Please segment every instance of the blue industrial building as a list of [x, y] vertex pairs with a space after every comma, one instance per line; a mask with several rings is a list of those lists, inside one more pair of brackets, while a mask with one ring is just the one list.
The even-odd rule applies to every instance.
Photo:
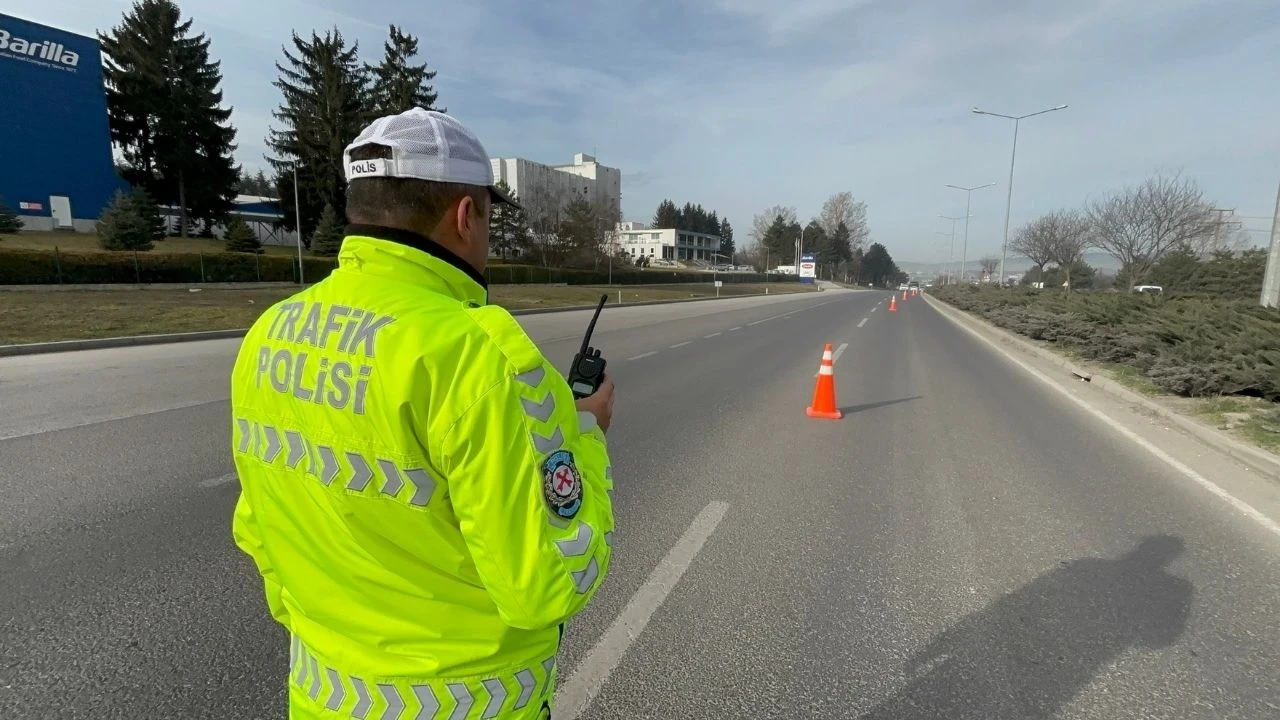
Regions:
[[115, 172], [109, 130], [100, 46], [95, 39], [0, 14], [0, 197], [21, 216], [28, 230], [70, 229], [89, 230], [117, 190], [129, 187]]

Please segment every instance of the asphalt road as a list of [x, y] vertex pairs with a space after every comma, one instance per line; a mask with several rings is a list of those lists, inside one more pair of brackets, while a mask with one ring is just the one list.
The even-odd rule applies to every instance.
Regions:
[[[561, 660], [562, 694], [595, 696], [582, 718], [1019, 718], [1280, 718], [1279, 539], [1028, 377], [916, 298], [889, 315], [883, 293], [834, 293], [608, 311], [596, 332], [620, 388], [611, 439], [619, 523], [613, 571], [595, 603], [570, 626]], [[235, 340], [0, 360], [0, 718], [282, 718], [288, 644], [265, 612], [258, 579], [230, 540], [230, 515], [237, 492], [230, 461], [226, 379]], [[804, 418], [823, 345], [845, 346], [837, 363], [837, 397], [847, 416], [837, 423]], [[529, 332], [561, 367], [570, 360], [586, 318], [584, 313], [524, 317]], [[635, 597], [649, 597], [644, 631], [620, 644], [610, 625], [636, 612]], [[679, 582], [666, 583], [657, 606], [646, 580], [683, 551]], [[693, 549], [684, 540], [711, 508], [719, 513]]]

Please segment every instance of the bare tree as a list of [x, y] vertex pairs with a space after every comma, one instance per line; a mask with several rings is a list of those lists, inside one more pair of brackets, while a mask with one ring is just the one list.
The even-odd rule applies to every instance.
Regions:
[[749, 237], [756, 244], [761, 243], [776, 218], [780, 215], [788, 225], [797, 221], [797, 217], [795, 207], [777, 205], [766, 209], [754, 216]]
[[[996, 272], [1000, 262], [1000, 258], [996, 256], [986, 255], [981, 258], [979, 262], [982, 269], [989, 277]], [[995, 280], [997, 284], [1002, 284], [1001, 279], [998, 278]]]
[[565, 200], [564, 194], [550, 187], [522, 195], [521, 202], [525, 209], [530, 231], [530, 243], [544, 267], [549, 267], [552, 263], [560, 260], [564, 250], [564, 243], [561, 238], [561, 229], [564, 218]]
[[1037, 281], [1042, 281], [1044, 268], [1053, 258], [1053, 244], [1057, 236], [1056, 223], [1058, 213], [1052, 213], [1036, 219], [1019, 228], [1009, 246], [1009, 250], [1030, 260], [1038, 268]]
[[1204, 200], [1203, 193], [1194, 180], [1182, 178], [1180, 173], [1171, 176], [1158, 175], [1135, 187], [1129, 187], [1089, 206], [1086, 212], [1091, 228], [1091, 244], [1108, 253], [1129, 270], [1130, 286], [1140, 284], [1155, 263], [1172, 250], [1181, 247], [1192, 247], [1201, 242], [1206, 234], [1212, 235], [1211, 206]]
[[828, 237], [834, 236], [840, 223], [843, 222], [849, 230], [850, 248], [855, 249], [864, 247], [869, 235], [869, 229], [866, 216], [866, 203], [855, 199], [849, 191], [835, 193], [824, 202], [818, 221]]
[[1051, 260], [1057, 264], [1064, 278], [1066, 286], [1069, 292], [1072, 268], [1083, 262], [1083, 255], [1089, 241], [1090, 225], [1088, 220], [1077, 211], [1060, 211], [1054, 214], [1055, 232], [1049, 246]]

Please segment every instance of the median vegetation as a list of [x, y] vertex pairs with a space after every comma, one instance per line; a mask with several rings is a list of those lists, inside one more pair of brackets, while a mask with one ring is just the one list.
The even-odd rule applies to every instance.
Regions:
[[1067, 293], [1024, 289], [1000, 289], [969, 286], [937, 288], [935, 296], [955, 306], [980, 316], [998, 326], [1036, 340], [1045, 341], [1085, 359], [1123, 366], [1161, 391], [1185, 397], [1247, 396], [1274, 402], [1280, 401], [1280, 311], [1261, 307], [1255, 301], [1218, 297], [1177, 297], [1117, 292]]

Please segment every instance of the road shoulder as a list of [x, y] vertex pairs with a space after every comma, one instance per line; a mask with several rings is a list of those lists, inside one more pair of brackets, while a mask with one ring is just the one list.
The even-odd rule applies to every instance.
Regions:
[[1177, 414], [1109, 379], [1092, 374], [1088, 381], [1079, 376], [1082, 370], [1063, 357], [955, 308], [936, 298], [926, 295], [926, 300], [931, 308], [986, 344], [999, 356], [1057, 390], [1121, 435], [1125, 435], [1158, 459], [1275, 533], [1280, 534], [1280, 464], [1270, 459], [1268, 453], [1245, 445], [1222, 432]]

